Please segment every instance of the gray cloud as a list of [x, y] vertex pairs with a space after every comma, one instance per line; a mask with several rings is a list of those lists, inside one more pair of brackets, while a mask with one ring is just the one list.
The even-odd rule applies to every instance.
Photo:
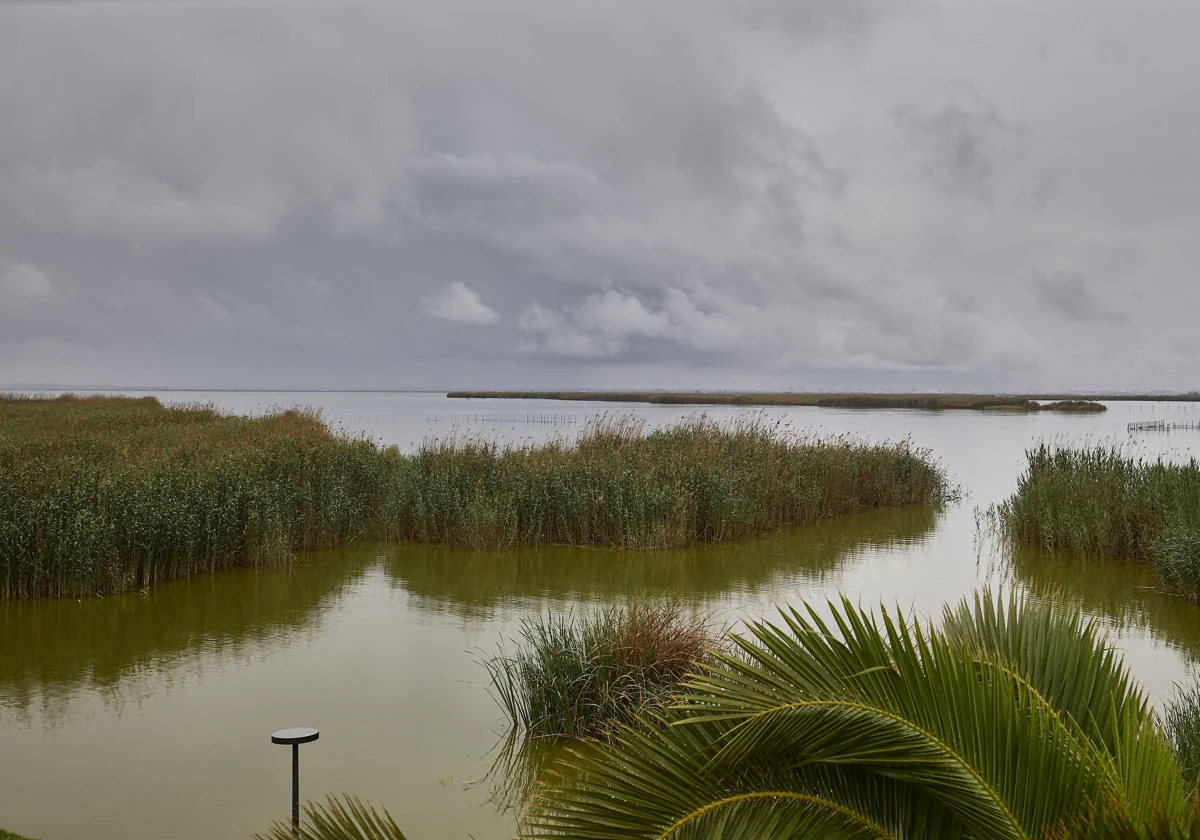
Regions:
[[1058, 313], [1075, 322], [1119, 322], [1128, 319], [1126, 314], [1111, 307], [1097, 297], [1090, 289], [1080, 273], [1072, 271], [1046, 271], [1035, 269], [1033, 275], [1033, 284], [1040, 302]]
[[[996, 387], [1188, 386], [1189, 361], [1161, 365], [1166, 344], [1187, 333], [1200, 294], [1182, 281], [1200, 258], [1192, 237], [1200, 205], [1185, 176], [1200, 138], [1200, 97], [1187, 82], [1200, 68], [1185, 34], [1200, 24], [1195, 13], [1171, 6], [1150, 21], [1108, 6], [1081, 22], [1071, 3], [942, 6], [923, 0], [674, 0], [583, 5], [546, 1], [422, 0], [403, 4], [0, 4], [0, 342], [0, 380], [296, 387], [645, 385], [721, 387], [754, 381], [763, 387], [911, 387], [972, 381]], [[1080, 274], [1041, 271], [1019, 295], [1010, 286], [1033, 266], [1074, 266]], [[1121, 42], [1122, 67], [1113, 67], [1113, 39]], [[1118, 338], [1102, 326], [1124, 317]]]
[[[1025, 133], [1023, 128], [1004, 119], [993, 106], [986, 102], [971, 83], [960, 82], [949, 86], [947, 103], [935, 111], [923, 113], [911, 107], [898, 109], [896, 116], [922, 160], [923, 171], [938, 188], [949, 194], [974, 200], [989, 206], [992, 202], [997, 170], [1019, 156]], [[1049, 197], [1047, 190], [1054, 181], [1043, 178], [1035, 189], [1035, 200], [1044, 203]]]

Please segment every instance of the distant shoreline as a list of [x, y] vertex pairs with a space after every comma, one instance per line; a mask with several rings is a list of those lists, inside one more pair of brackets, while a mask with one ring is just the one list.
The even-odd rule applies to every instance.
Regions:
[[670, 405], [802, 406], [846, 408], [906, 408], [932, 410], [964, 409], [985, 410], [1038, 410], [1032, 403], [1059, 403], [1053, 410], [1080, 411], [1103, 410], [1097, 403], [1105, 401], [1200, 402], [1200, 394], [1073, 394], [1051, 393], [1011, 394], [930, 393], [810, 392], [805, 393], [775, 392], [673, 392], [639, 391], [620, 392], [606, 391], [451, 391], [446, 396], [451, 399], [535, 399], [569, 401], [630, 402]]

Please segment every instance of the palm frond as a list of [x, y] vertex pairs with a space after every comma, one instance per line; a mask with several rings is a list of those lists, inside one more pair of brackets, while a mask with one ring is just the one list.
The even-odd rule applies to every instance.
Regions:
[[404, 835], [386, 810], [381, 814], [373, 807], [350, 795], [344, 795], [340, 798], [329, 796], [324, 804], [308, 802], [302, 808], [303, 815], [298, 834], [293, 833], [293, 826], [288, 822], [275, 822], [265, 835], [255, 835], [254, 840], [294, 840], [297, 836], [302, 840], [406, 840]]
[[897, 611], [865, 612], [844, 599], [822, 612], [813, 608], [781, 610], [779, 623], [754, 622], [732, 652], [720, 652], [691, 680], [675, 705], [637, 727], [622, 727], [612, 744], [572, 761], [533, 804], [525, 829], [528, 837], [627, 838], [755, 837], [1046, 838], [1087, 825], [1099, 802], [1114, 825], [1117, 816], [1139, 829], [1180, 819], [1189, 806], [1176, 762], [1142, 695], [1097, 627], [1076, 609], [1047, 602], [981, 595], [949, 611], [940, 629]]

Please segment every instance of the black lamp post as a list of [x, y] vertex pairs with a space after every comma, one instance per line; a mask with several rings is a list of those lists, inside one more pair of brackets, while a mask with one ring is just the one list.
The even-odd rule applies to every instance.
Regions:
[[312, 742], [319, 738], [319, 732], [316, 728], [301, 727], [280, 730], [272, 734], [271, 739], [273, 744], [292, 745], [292, 812], [293, 834], [298, 836], [299, 832], [299, 748], [300, 744]]

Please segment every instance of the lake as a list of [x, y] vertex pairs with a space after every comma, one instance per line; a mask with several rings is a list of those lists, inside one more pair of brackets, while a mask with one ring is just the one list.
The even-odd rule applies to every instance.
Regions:
[[[1200, 608], [1156, 591], [1156, 574], [1147, 568], [1031, 551], [1003, 552], [978, 530], [975, 511], [1005, 498], [1015, 487], [1027, 446], [1039, 440], [1118, 440], [1139, 453], [1200, 454], [1200, 432], [1127, 434], [1129, 421], [1200, 420], [1200, 404], [1112, 403], [1099, 415], [837, 410], [812, 408], [707, 408], [714, 419], [756, 413], [822, 432], [890, 441], [906, 437], [934, 451], [967, 496], [944, 511], [898, 510], [873, 512], [749, 541], [649, 552], [554, 547], [483, 553], [441, 546], [359, 544], [303, 555], [295, 568], [279, 572], [230, 571], [104, 599], [0, 602], [0, 826], [46, 840], [127, 840], [131, 837], [244, 838], [289, 814], [290, 751], [270, 744], [270, 732], [290, 726], [318, 726], [322, 739], [301, 749], [302, 797], [350, 791], [389, 809], [409, 838], [498, 840], [515, 834], [515, 815], [502, 807], [502, 779], [488, 773], [505, 729], [479, 660], [517, 632], [523, 617], [625, 601], [632, 596], [675, 597], [719, 626], [770, 614], [773, 605], [845, 594], [864, 605], [897, 604], [931, 615], [980, 586], [1018, 585], [1069, 593], [1110, 626], [1134, 673], [1156, 698], [1166, 695], [1200, 651]], [[457, 401], [442, 394], [161, 392], [163, 401], [209, 402], [242, 414], [302, 403], [320, 407], [331, 426], [410, 450], [428, 436], [479, 435], [510, 441], [574, 434], [596, 414], [629, 413], [660, 425], [697, 413], [693, 407], [523, 400]]]

